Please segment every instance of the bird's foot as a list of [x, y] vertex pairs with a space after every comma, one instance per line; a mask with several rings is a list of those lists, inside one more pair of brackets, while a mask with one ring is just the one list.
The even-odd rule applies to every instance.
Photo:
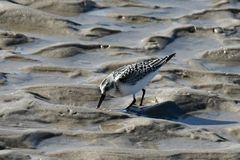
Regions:
[[129, 111], [132, 106], [129, 106], [124, 109], [125, 111]]
[[111, 112], [111, 109], [103, 108], [98, 108], [99, 111], [110, 112]]

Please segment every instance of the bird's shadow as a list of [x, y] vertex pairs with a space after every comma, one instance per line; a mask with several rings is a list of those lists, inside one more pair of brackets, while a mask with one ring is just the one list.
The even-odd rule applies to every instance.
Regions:
[[151, 118], [164, 119], [173, 121], [180, 122], [191, 125], [220, 125], [237, 123], [239, 122], [233, 121], [215, 120], [204, 118], [197, 117], [193, 115], [191, 115], [187, 113], [178, 106], [175, 102], [171, 101], [165, 101], [167, 102], [160, 103], [152, 106], [148, 106], [140, 108], [134, 105], [127, 110], [124, 110], [124, 112], [126, 112], [130, 114], [134, 114], [140, 116], [148, 117]]

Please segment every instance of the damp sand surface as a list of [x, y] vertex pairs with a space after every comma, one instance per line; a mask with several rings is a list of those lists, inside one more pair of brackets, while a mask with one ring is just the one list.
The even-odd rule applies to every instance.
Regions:
[[[144, 0], [137, 1], [131, 0], [51, 0], [47, 1], [41, 0], [36, 1], [24, 0], [6, 0], [0, 2], [0, 160], [34, 160], [38, 159], [47, 160], [91, 160], [110, 159], [114, 160], [165, 159], [239, 159], [240, 155], [240, 38], [240, 2], [236, 0], [215, 1], [211, 0], [195, 1], [184, 1], [172, 0], [168, 1]], [[149, 57], [162, 57], [172, 53], [176, 53], [176, 57], [163, 67], [161, 71], [146, 88], [146, 93], [143, 106], [134, 105], [127, 113], [125, 109], [132, 100], [132, 96], [116, 98], [107, 97], [103, 103], [100, 110], [95, 109], [100, 96], [99, 85], [106, 75], [121, 66]], [[137, 93], [137, 105], [140, 101], [141, 93]]]

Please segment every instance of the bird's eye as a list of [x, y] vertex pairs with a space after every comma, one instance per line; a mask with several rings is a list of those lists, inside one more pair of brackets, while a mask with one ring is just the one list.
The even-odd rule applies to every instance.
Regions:
[[107, 86], [106, 85], [105, 90], [109, 90], [109, 86]]
[[106, 91], [107, 89], [107, 91], [111, 89], [113, 87], [113, 83], [108, 83], [105, 88]]

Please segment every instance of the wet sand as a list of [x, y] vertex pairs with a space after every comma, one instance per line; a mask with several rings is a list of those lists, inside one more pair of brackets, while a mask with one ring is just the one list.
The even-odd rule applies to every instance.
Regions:
[[[188, 1], [171, 0], [167, 1], [143, 0], [138, 1], [130, 0], [69, 0], [51, 0], [47, 1], [39, 0], [7, 0], [0, 2], [0, 160], [80, 160], [96, 160], [105, 159], [118, 160], [131, 159], [135, 160], [144, 159], [239, 159], [240, 155], [240, 29], [240, 3], [236, 0], [228, 0], [218, 1], [210, 0], [196, 1], [192, 0]], [[117, 98], [108, 98], [103, 102], [101, 110], [95, 109], [100, 95], [98, 85], [107, 74], [121, 66], [148, 57], [162, 57], [174, 52], [177, 53], [175, 58], [163, 67], [161, 71], [146, 88], [146, 95], [143, 107], [133, 106], [129, 112], [123, 111], [132, 100], [132, 96]], [[139, 104], [141, 92], [137, 96], [137, 104]]]

